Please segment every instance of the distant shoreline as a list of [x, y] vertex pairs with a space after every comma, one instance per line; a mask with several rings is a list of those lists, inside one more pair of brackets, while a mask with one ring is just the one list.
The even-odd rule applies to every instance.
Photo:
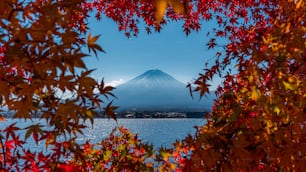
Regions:
[[[117, 118], [204, 118], [207, 114], [209, 112], [189, 112], [171, 111], [166, 112], [162, 111], [126, 111], [122, 112], [119, 112], [115, 115], [117, 115]], [[104, 117], [103, 115], [102, 118]]]
[[[153, 119], [172, 118], [205, 118], [205, 116], [209, 113], [207, 112], [178, 112], [174, 111], [170, 112], [158, 111], [124, 111], [122, 112], [117, 112], [116, 114], [116, 118], [121, 119], [137, 118], [138, 119]], [[95, 118], [110, 118], [106, 115], [103, 115], [103, 111], [102, 113], [97, 113], [100, 114], [94, 117]], [[2, 114], [4, 118], [13, 118], [13, 113], [9, 113], [11, 114]], [[32, 116], [32, 118], [40, 118], [40, 116], [38, 115], [36, 116]]]

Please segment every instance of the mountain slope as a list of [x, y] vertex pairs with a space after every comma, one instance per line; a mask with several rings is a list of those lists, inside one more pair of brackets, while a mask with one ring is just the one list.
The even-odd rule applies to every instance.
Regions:
[[212, 105], [213, 98], [208, 99], [204, 98], [200, 103], [199, 98], [192, 99], [186, 86], [184, 83], [182, 83], [163, 71], [157, 69], [153, 70], [149, 70], [144, 73], [125, 83], [117, 87], [117, 88], [114, 92], [118, 99], [114, 101], [114, 105], [119, 105], [121, 110], [136, 110], [143, 111], [141, 110], [168, 111], [209, 111]]

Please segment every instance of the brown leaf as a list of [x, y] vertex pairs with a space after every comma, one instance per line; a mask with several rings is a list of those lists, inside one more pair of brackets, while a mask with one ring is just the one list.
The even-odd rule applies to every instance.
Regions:
[[168, 5], [167, 0], [155, 0], [155, 18], [157, 27], [159, 27], [159, 25], [162, 19]]
[[175, 13], [186, 15], [187, 14], [188, 6], [188, 1], [183, 2], [185, 3], [180, 2], [180, 0], [155, 0], [155, 15], [156, 25], [158, 28], [160, 23], [163, 18], [165, 12], [168, 6], [169, 6], [173, 9]]
[[90, 34], [89, 33], [87, 40], [88, 44], [87, 42], [88, 48], [89, 53], [91, 50], [94, 52], [95, 56], [97, 56], [97, 52], [96, 52], [97, 50], [102, 52], [105, 53], [106, 53], [102, 48], [100, 45], [96, 44], [97, 41], [100, 36], [100, 35], [93, 36]]
[[168, 0], [168, 3], [170, 7], [172, 7], [175, 13], [181, 14], [185, 15], [187, 12], [187, 2], [183, 3], [180, 2], [180, 0]]
[[189, 83], [186, 85], [186, 89], [187, 87], [189, 89], [189, 93], [192, 99], [193, 99], [193, 95], [192, 91], [193, 93], [191, 83]]
[[116, 114], [115, 111], [118, 107], [116, 106], [112, 106], [112, 102], [114, 101], [111, 101], [104, 109], [104, 115], [106, 115], [111, 118], [115, 120], [117, 120]]

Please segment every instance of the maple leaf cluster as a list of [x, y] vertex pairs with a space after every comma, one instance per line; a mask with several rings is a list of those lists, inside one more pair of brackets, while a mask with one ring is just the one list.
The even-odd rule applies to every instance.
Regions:
[[[306, 5], [304, 1], [219, 1], [214, 3], [215, 8], [211, 7], [209, 9], [213, 9], [219, 27], [213, 29], [214, 36], [207, 44], [208, 48], [213, 48], [218, 45], [217, 38], [225, 38], [230, 41], [225, 47], [223, 52], [216, 52], [216, 62], [213, 66], [205, 68], [205, 72], [193, 83], [197, 86], [195, 90], [202, 96], [209, 92], [207, 81], [211, 80], [217, 74], [225, 79], [216, 92], [218, 98], [215, 102], [212, 111], [207, 118], [208, 124], [200, 127], [194, 137], [190, 136], [175, 144], [175, 148], [169, 152], [175, 152], [171, 157], [178, 157], [179, 161], [173, 165], [173, 170], [192, 171], [202, 170], [209, 171], [302, 171], [306, 170], [306, 145], [305, 86], [305, 61], [306, 55], [305, 38], [305, 13]], [[186, 150], [190, 150], [187, 154], [183, 152], [177, 153], [176, 150]], [[170, 166], [165, 162], [164, 167]], [[182, 159], [182, 155], [188, 158]], [[204, 5], [207, 6], [207, 0]]]
[[[152, 161], [157, 160], [159, 171], [305, 171], [306, 153], [305, 101], [306, 95], [305, 84], [306, 34], [306, 3], [302, 0], [153, 0], [99, 0], [91, 1], [35, 0], [26, 2], [15, 0], [1, 0], [0, 6], [0, 105], [14, 112], [14, 118], [30, 119], [36, 116], [42, 121], [20, 129], [15, 123], [0, 131], [0, 172], [12, 169], [19, 171], [69, 171], [74, 170], [153, 171], [156, 165]], [[168, 22], [182, 20], [185, 34], [205, 28], [201, 24], [207, 21], [215, 21], [216, 27], [206, 33], [211, 38], [207, 43], [208, 50], [223, 46], [223, 51], [217, 51], [215, 64], [206, 67], [203, 73], [192, 83], [197, 87], [193, 90], [203, 96], [210, 91], [208, 82], [216, 75], [220, 75], [224, 81], [215, 93], [218, 97], [211, 111], [207, 117], [207, 124], [198, 127], [195, 135], [176, 142], [173, 147], [168, 149], [162, 148], [155, 154], [150, 145], [144, 144], [126, 129], [118, 128], [119, 135], [112, 134], [97, 145], [87, 143], [83, 145], [76, 143], [77, 134], [81, 134], [85, 126], [84, 121], [89, 120], [93, 123], [97, 107], [101, 109], [110, 117], [116, 119], [114, 111], [116, 108], [110, 103], [103, 108], [99, 106], [104, 103], [100, 95], [107, 99], [114, 96], [111, 91], [115, 88], [104, 85], [103, 79], [100, 83], [90, 76], [93, 70], [87, 69], [83, 59], [92, 52], [96, 55], [104, 50], [96, 43], [99, 37], [88, 34], [87, 19], [91, 13], [99, 20], [108, 17], [117, 22], [119, 31], [123, 31], [127, 37], [138, 35], [140, 24], [144, 22], [146, 32], [160, 31]], [[43, 141], [49, 152], [34, 152], [24, 146], [26, 141], [31, 138], [38, 144]], [[21, 139], [17, 132], [25, 132], [25, 139]], [[69, 92], [72, 96], [66, 99], [61, 96]], [[225, 46], [219, 43], [221, 39], [226, 40]], [[83, 52], [83, 47], [88, 47], [88, 53]], [[0, 115], [0, 121], [5, 119]]]
[[[28, 1], [2, 0], [0, 4], [0, 100], [1, 108], [6, 107], [8, 111], [14, 114], [13, 118], [30, 120], [34, 117], [39, 117], [39, 121], [27, 127], [19, 129], [15, 124], [0, 131], [0, 171], [11, 169], [19, 171], [24, 171], [37, 169], [37, 171], [45, 170], [54, 171], [63, 158], [68, 158], [77, 153], [81, 146], [75, 143], [76, 134], [82, 134], [82, 130], [87, 127], [83, 123], [88, 120], [92, 122], [98, 111], [102, 110], [101, 103], [114, 95], [111, 92], [114, 87], [104, 86], [103, 81], [99, 82], [89, 76], [93, 70], [88, 70], [83, 60], [91, 52], [85, 53], [80, 49], [87, 46], [89, 50], [95, 53], [103, 50], [96, 42], [99, 37], [89, 35], [86, 41], [88, 11], [84, 10], [85, 1], [59, 1], [47, 0]], [[29, 148], [24, 147], [24, 143], [29, 139], [34, 139], [36, 145], [44, 141], [46, 148], [51, 148], [48, 153], [34, 152]], [[115, 107], [109, 104], [104, 108], [106, 115], [113, 117]], [[24, 140], [17, 135], [19, 131], [25, 133]], [[61, 136], [65, 140], [58, 140]], [[69, 94], [68, 98], [63, 96]], [[4, 120], [2, 114], [0, 119]], [[24, 164], [19, 163], [24, 160]], [[52, 130], [45, 129], [52, 128]]]

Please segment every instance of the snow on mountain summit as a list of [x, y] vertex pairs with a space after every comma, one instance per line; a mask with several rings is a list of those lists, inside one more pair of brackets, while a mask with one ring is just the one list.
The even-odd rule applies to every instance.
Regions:
[[152, 69], [154, 70], [149, 70], [142, 74], [127, 82], [122, 86], [127, 87], [175, 87], [178, 85], [180, 85], [180, 87], [184, 87], [184, 84], [174, 78], [170, 75], [158, 69]]
[[177, 80], [170, 75], [158, 69], [149, 70], [131, 80], [130, 80], [123, 84], [118, 86], [114, 92], [118, 99], [113, 102], [122, 109], [156, 110], [201, 110], [210, 110], [212, 104], [212, 100], [201, 101], [192, 99], [185, 84]]
[[162, 78], [168, 80], [172, 80], [170, 79], [176, 80], [173, 77], [166, 73], [158, 69], [151, 69], [153, 70], [149, 70], [135, 78], [132, 80], [147, 79], [158, 79]]

